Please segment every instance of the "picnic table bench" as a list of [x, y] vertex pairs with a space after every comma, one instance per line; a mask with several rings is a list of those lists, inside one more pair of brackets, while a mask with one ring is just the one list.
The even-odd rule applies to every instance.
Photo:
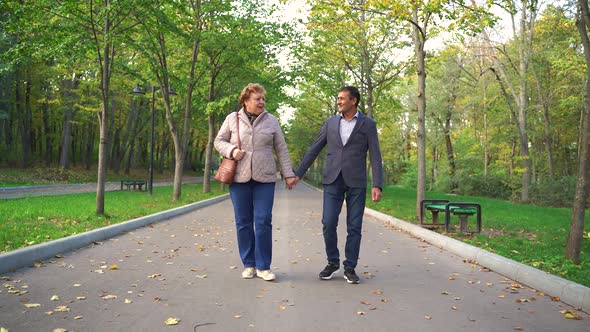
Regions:
[[131, 186], [133, 187], [133, 190], [137, 190], [142, 191], [142, 187], [146, 184], [146, 181], [144, 180], [138, 180], [129, 179], [125, 180], [121, 180], [121, 190], [123, 190], [123, 186], [125, 185], [127, 190], [130, 190]]
[[[451, 215], [455, 215], [459, 217], [460, 223], [460, 228], [461, 232], [472, 233], [481, 233], [481, 205], [477, 203], [467, 202], [451, 202], [447, 200], [435, 199], [423, 199], [420, 204], [420, 225], [428, 227], [438, 227], [445, 226], [445, 231], [449, 232], [451, 219]], [[476, 229], [468, 228], [468, 217], [476, 214]], [[432, 223], [427, 223], [424, 221], [425, 217], [424, 215], [426, 210], [431, 211], [432, 217]], [[445, 220], [444, 224], [440, 223], [439, 218], [439, 212], [445, 212]]]

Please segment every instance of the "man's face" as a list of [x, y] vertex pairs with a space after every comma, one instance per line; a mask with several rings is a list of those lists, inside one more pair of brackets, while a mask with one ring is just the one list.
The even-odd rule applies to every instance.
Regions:
[[341, 91], [340, 93], [339, 91], [337, 98], [338, 112], [343, 113], [345, 113], [353, 109], [355, 105], [354, 104], [356, 100], [350, 97], [350, 93], [347, 91]]

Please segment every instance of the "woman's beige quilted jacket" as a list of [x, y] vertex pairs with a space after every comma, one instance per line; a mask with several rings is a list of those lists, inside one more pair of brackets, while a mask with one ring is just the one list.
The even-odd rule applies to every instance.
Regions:
[[[239, 117], [239, 130], [241, 142], [241, 147], [245, 152], [244, 157], [238, 163], [233, 182], [244, 183], [253, 180], [264, 183], [277, 182], [277, 163], [274, 157], [273, 150], [275, 150], [282, 177], [286, 178], [295, 176], [291, 164], [287, 146], [277, 118], [266, 111], [260, 114], [252, 125], [242, 109], [237, 113]], [[214, 141], [215, 148], [222, 156], [229, 157], [233, 149], [237, 147], [236, 112], [232, 112], [225, 119]]]

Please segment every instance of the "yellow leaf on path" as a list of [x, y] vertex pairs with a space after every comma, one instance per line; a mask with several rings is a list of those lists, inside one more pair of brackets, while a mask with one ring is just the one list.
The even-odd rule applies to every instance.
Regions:
[[27, 308], [33, 308], [40, 307], [41, 305], [37, 303], [28, 303], [23, 305]]
[[66, 306], [59, 306], [54, 309], [55, 312], [68, 312], [71, 310]]
[[7, 328], [1, 327], [0, 328], [0, 332], [9, 332], [9, 330]]
[[59, 301], [60, 299], [61, 298], [57, 295], [53, 295], [50, 299], [52, 301]]
[[285, 310], [286, 308], [286, 307], [282, 305], [278, 307], [282, 310]]
[[128, 299], [125, 299], [124, 302], [125, 304], [129, 304], [132, 303], [132, 300]]
[[86, 296], [79, 296], [75, 298], [78, 300], [86, 300]]
[[237, 319], [241, 318], [243, 316], [239, 315], [234, 315], [233, 317]]
[[383, 294], [382, 293], [382, 291], [380, 290], [374, 290], [373, 293], [379, 295]]
[[81, 316], [76, 316], [75, 315], [74, 320], [79, 320], [85, 317], [83, 316], [79, 315]]
[[54, 328], [53, 332], [68, 332], [67, 329], [59, 328], [55, 329]]
[[106, 300], [115, 299], [118, 297], [115, 295], [105, 295], [103, 296], [100, 297]]
[[171, 317], [167, 319], [164, 323], [167, 325], [175, 325], [179, 324], [180, 320], [181, 319]]
[[238, 267], [236, 266], [231, 266], [228, 268], [232, 269], [236, 269]]
[[433, 318], [430, 316], [424, 316], [425, 319], [430, 320]]
[[110, 266], [109, 265], [108, 270], [116, 270], [118, 269], [118, 265], [116, 264], [114, 264]]
[[524, 328], [520, 326], [518, 326], [513, 329], [519, 331], [524, 331]]

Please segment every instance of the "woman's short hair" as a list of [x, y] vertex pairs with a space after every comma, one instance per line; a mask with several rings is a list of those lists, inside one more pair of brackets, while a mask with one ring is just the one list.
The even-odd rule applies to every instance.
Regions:
[[240, 105], [244, 106], [246, 100], [248, 100], [253, 93], [260, 93], [264, 95], [267, 94], [263, 86], [257, 83], [249, 83], [241, 92], [239, 96], [238, 101]]

